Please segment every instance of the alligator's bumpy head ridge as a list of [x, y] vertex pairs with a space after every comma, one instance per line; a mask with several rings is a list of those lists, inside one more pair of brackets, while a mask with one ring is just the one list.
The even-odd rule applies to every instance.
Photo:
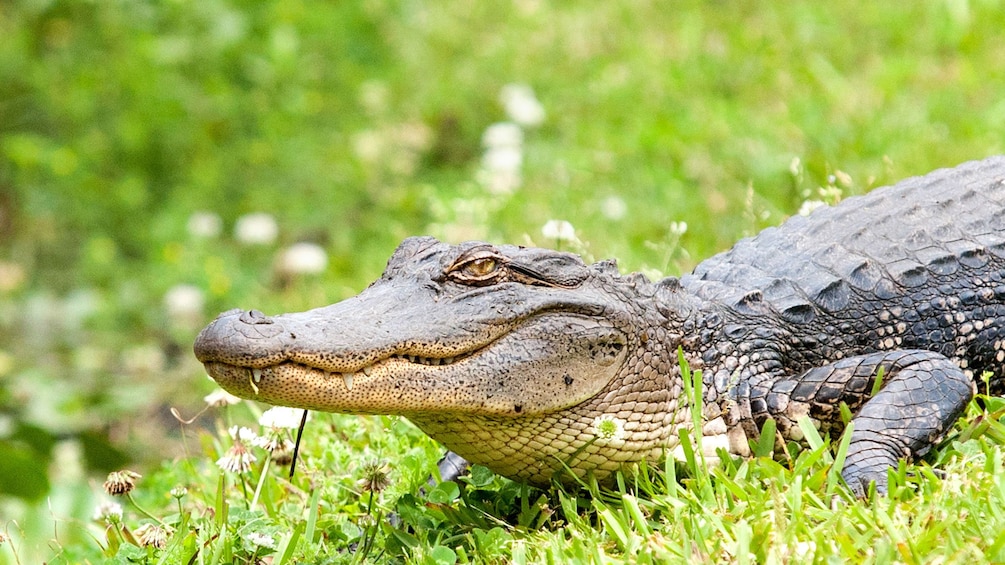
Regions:
[[[223, 388], [238, 396], [279, 404], [334, 412], [402, 415], [469, 461], [485, 465], [501, 474], [535, 484], [547, 484], [554, 472], [568, 466], [581, 475], [590, 470], [605, 476], [625, 462], [654, 456], [666, 446], [674, 424], [687, 418], [675, 405], [680, 382], [673, 361], [680, 336], [671, 332], [681, 321], [668, 321], [653, 302], [672, 303], [675, 284], [653, 284], [639, 275], [621, 277], [612, 261], [586, 265], [575, 255], [547, 250], [473, 242], [452, 246], [427, 237], [406, 239], [393, 254], [382, 277], [357, 296], [317, 310], [269, 317], [257, 311], [226, 311], [200, 333], [195, 345], [196, 355]], [[598, 418], [612, 420], [603, 433], [597, 429]]]

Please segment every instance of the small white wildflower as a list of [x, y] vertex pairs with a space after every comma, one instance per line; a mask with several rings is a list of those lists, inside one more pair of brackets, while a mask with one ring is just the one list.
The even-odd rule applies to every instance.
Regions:
[[123, 513], [123, 509], [121, 505], [112, 501], [103, 501], [95, 507], [92, 517], [94, 521], [104, 521], [113, 523], [117, 523], [121, 520]]
[[559, 241], [574, 242], [577, 240], [574, 227], [569, 221], [552, 219], [547, 221], [542, 228], [542, 234], [546, 239]]
[[324, 249], [315, 243], [305, 242], [298, 242], [281, 251], [277, 260], [276, 267], [279, 272], [290, 275], [313, 274], [322, 273], [327, 268], [328, 258]]
[[789, 170], [790, 174], [794, 177], [800, 177], [802, 173], [802, 168], [801, 159], [797, 156], [792, 159], [790, 163]]
[[506, 113], [511, 120], [524, 127], [536, 127], [543, 123], [545, 116], [545, 111], [543, 106], [537, 99], [531, 87], [525, 84], [515, 84], [507, 84], [501, 89], [500, 98]]
[[495, 173], [504, 173], [519, 172], [522, 165], [523, 158], [521, 150], [517, 147], [501, 146], [488, 149], [483, 156], [482, 161], [482, 165], [485, 170]]
[[283, 436], [278, 428], [273, 428], [265, 435], [257, 437], [252, 443], [257, 447], [261, 448], [270, 452], [289, 450], [293, 448], [293, 443]]
[[204, 400], [208, 406], [219, 407], [236, 404], [240, 402], [240, 398], [222, 389], [217, 389], [204, 397]]
[[378, 493], [385, 489], [391, 483], [389, 474], [390, 470], [389, 466], [381, 461], [374, 460], [364, 463], [362, 469], [362, 477], [357, 483], [358, 488], [365, 492], [371, 492]]
[[165, 549], [167, 542], [167, 537], [173, 532], [168, 528], [159, 524], [147, 523], [136, 528], [133, 533], [141, 547], [153, 547], [159, 549]]
[[206, 211], [197, 211], [190, 216], [187, 225], [187, 230], [191, 236], [205, 238], [215, 238], [222, 232], [222, 220], [217, 214]]
[[245, 536], [245, 539], [253, 545], [270, 549], [275, 549], [276, 547], [274, 539], [270, 536], [256, 532], [251, 532]]
[[604, 199], [601, 205], [601, 212], [607, 219], [615, 221], [620, 220], [627, 214], [627, 206], [624, 200], [617, 196], [612, 195]]
[[686, 222], [682, 221], [673, 221], [669, 223], [669, 228], [670, 233], [678, 237], [683, 235], [687, 232], [688, 226]]
[[386, 142], [383, 134], [375, 130], [364, 130], [354, 135], [352, 139], [352, 145], [355, 156], [362, 162], [368, 164], [374, 164], [379, 162], [385, 153]]
[[522, 153], [518, 147], [501, 146], [489, 148], [483, 156], [482, 165], [477, 177], [480, 183], [492, 194], [509, 194], [519, 188], [522, 183], [522, 176], [520, 170], [522, 162]]
[[263, 412], [259, 419], [259, 424], [264, 427], [271, 428], [280, 428], [295, 429], [299, 427], [303, 416], [303, 410], [289, 407], [274, 407]]
[[274, 217], [268, 213], [260, 212], [246, 215], [239, 217], [235, 225], [235, 237], [241, 243], [248, 245], [265, 245], [273, 243], [278, 238], [278, 225]]
[[216, 461], [217, 466], [223, 470], [235, 473], [241, 473], [248, 472], [251, 468], [251, 464], [258, 460], [253, 453], [249, 452], [243, 442], [239, 441], [235, 441], [231, 448], [222, 457]]
[[807, 216], [815, 210], [826, 205], [826, 203], [820, 200], [807, 200], [802, 203], [797, 215], [803, 216]]
[[194, 319], [201, 318], [205, 301], [202, 290], [195, 286], [187, 284], [178, 284], [169, 289], [164, 297], [164, 306], [169, 317], [176, 322], [185, 323]]
[[482, 139], [482, 146], [488, 149], [505, 147], [514, 148], [518, 148], [522, 146], [523, 138], [523, 132], [517, 124], [510, 122], [501, 122], [490, 125], [483, 134]]
[[235, 440], [245, 442], [253, 442], [258, 436], [254, 431], [247, 427], [234, 425], [230, 427], [228, 431], [230, 436]]
[[10, 292], [22, 287], [27, 279], [25, 269], [18, 264], [13, 262], [0, 261], [0, 292]]
[[122, 470], [109, 473], [103, 485], [104, 490], [109, 494], [115, 496], [119, 496], [130, 493], [135, 487], [136, 480], [142, 477], [141, 475], [130, 470]]
[[605, 441], [621, 441], [624, 437], [624, 433], [625, 421], [619, 418], [605, 414], [594, 419], [591, 428], [592, 433], [600, 440]]

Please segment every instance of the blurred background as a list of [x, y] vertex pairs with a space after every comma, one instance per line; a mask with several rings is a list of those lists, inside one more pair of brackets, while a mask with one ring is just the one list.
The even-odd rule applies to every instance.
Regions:
[[676, 275], [738, 239], [814, 205], [959, 162], [1005, 152], [1005, 11], [1000, 0], [948, 0], [901, 4], [866, 2], [614, 2], [230, 1], [109, 2], [30, 0], [0, 3], [0, 523], [88, 515], [79, 487], [127, 464], [141, 471], [186, 454], [171, 407], [194, 416], [215, 387], [190, 352], [195, 333], [219, 311], [241, 306], [273, 313], [318, 307], [354, 294], [379, 275], [392, 250], [407, 235], [429, 234], [454, 242], [475, 239], [572, 249], [592, 259], [618, 257], [623, 270]]

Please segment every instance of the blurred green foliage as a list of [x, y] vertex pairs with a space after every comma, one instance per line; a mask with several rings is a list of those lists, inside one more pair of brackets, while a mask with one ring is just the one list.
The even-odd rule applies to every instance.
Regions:
[[[13, 466], [41, 477], [64, 439], [76, 443], [89, 469], [113, 468], [127, 458], [152, 461], [179, 451], [154, 449], [177, 424], [166, 412], [170, 405], [192, 414], [211, 387], [189, 352], [195, 333], [215, 312], [238, 306], [274, 311], [310, 308], [348, 296], [373, 279], [402, 237], [419, 234], [551, 245], [540, 229], [550, 219], [571, 220], [589, 257], [620, 257], [624, 269], [674, 273], [789, 214], [830, 186], [849, 194], [933, 169], [1005, 151], [1004, 3], [997, 0], [944, 0], [920, 3], [828, 2], [442, 2], [366, 0], [360, 2], [183, 0], [114, 2], [27, 0], [0, 4], [0, 449], [25, 461]], [[496, 194], [479, 182], [485, 128], [507, 118], [499, 93], [510, 82], [531, 85], [547, 114], [542, 125], [524, 130], [520, 189]], [[317, 243], [329, 253], [322, 274], [292, 277], [276, 270], [276, 253], [298, 240]], [[265, 211], [278, 221], [278, 242], [245, 246], [232, 234], [239, 217]], [[164, 297], [180, 285], [190, 285], [205, 298], [188, 317], [169, 310]], [[14, 490], [8, 465], [0, 468], [0, 490], [34, 499], [49, 488], [45, 481]], [[221, 219], [222, 233], [202, 236], [189, 224], [202, 211]], [[70, 480], [53, 470], [52, 483]]]

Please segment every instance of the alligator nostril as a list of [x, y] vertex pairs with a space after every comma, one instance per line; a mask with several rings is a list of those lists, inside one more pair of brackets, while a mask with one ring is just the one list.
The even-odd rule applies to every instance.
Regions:
[[273, 320], [262, 312], [257, 310], [251, 310], [240, 313], [239, 320], [244, 323], [249, 324], [272, 324]]

